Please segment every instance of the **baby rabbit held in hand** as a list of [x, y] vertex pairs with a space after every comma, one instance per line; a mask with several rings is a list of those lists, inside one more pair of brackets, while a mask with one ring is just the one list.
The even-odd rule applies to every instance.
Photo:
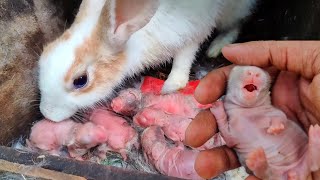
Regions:
[[[83, 0], [74, 22], [60, 37], [46, 46], [40, 58], [39, 65], [39, 86], [41, 94], [40, 110], [47, 119], [58, 122], [73, 116], [79, 109], [90, 107], [108, 97], [113, 91], [116, 86], [120, 84], [125, 77], [129, 77], [140, 72], [145, 69], [159, 65], [173, 58], [173, 66], [171, 72], [162, 89], [162, 93], [168, 93], [173, 92], [184, 87], [188, 82], [190, 69], [200, 44], [210, 35], [213, 28], [234, 30], [240, 20], [248, 15], [256, 0], [186, 0]], [[217, 47], [221, 46], [217, 43]]]

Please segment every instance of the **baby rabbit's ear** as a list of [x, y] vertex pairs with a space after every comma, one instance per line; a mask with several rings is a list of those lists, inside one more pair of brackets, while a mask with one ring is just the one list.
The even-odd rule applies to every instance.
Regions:
[[108, 38], [110, 42], [118, 47], [122, 47], [127, 41], [133, 33], [144, 27], [150, 20], [154, 15], [158, 8], [159, 4], [159, 0], [111, 0], [111, 4], [107, 7], [110, 8], [109, 13], [110, 11], [109, 17], [110, 27], [108, 34]]

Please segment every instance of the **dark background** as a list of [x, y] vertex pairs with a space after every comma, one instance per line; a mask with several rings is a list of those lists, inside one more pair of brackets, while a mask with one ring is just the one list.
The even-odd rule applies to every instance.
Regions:
[[[258, 40], [320, 40], [320, 0], [258, 0], [258, 4], [254, 10], [251, 16], [246, 19], [236, 42], [244, 42]], [[194, 64], [191, 74], [192, 79], [199, 69], [205, 69], [209, 70], [220, 66], [230, 64], [222, 55], [215, 59], [210, 59], [204, 55], [213, 38], [217, 35], [217, 33], [213, 33], [212, 37], [202, 45], [202, 49], [198, 52], [198, 56], [197, 60]], [[168, 68], [162, 68], [162, 71], [168, 70]]]
[[320, 37], [320, 0], [303, 0], [305, 1], [297, 0], [260, 0], [260, 3], [250, 19], [243, 28], [243, 32], [238, 41], [261, 40], [269, 40], [267, 39], [280, 40], [284, 39], [293, 40], [318, 40]]

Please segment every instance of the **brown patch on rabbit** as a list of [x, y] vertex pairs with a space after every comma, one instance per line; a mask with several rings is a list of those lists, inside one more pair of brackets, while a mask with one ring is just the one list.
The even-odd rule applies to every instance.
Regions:
[[38, 112], [38, 101], [37, 76], [37, 63], [43, 44], [51, 38], [54, 38], [61, 33], [63, 29], [61, 25], [65, 22], [56, 13], [56, 8], [50, 0], [39, 0], [21, 1], [1, 0], [0, 5], [3, 11], [0, 12], [0, 16], [5, 13], [2, 19], [0, 19], [0, 41], [1, 45], [0, 52], [0, 102], [1, 106], [0, 111], [0, 144], [6, 144], [19, 135], [25, 132], [27, 125], [37, 118]]
[[[105, 23], [98, 23], [97, 26], [90, 36], [85, 41], [81, 46], [76, 49], [75, 60], [72, 65], [69, 69], [65, 76], [64, 81], [68, 88], [73, 79], [85, 73], [86, 73], [87, 67], [83, 67], [91, 65], [95, 67], [95, 71], [93, 77], [94, 78], [93, 83], [90, 83], [85, 87], [74, 93], [78, 94], [85, 93], [90, 91], [98, 84], [104, 81], [111, 81], [113, 76], [119, 73], [121, 69], [125, 63], [125, 57], [124, 53], [117, 54], [113, 56], [108, 52], [106, 50], [103, 46], [107, 46], [109, 44], [103, 43], [103, 38], [101, 38], [101, 34], [105, 33], [104, 30], [105, 26], [109, 25]], [[99, 19], [99, 21], [108, 22], [107, 18], [111, 17], [110, 16], [108, 11], [103, 11], [102, 15]], [[108, 8], [108, 5], [105, 5], [104, 8]], [[104, 26], [100, 25], [103, 24]]]
[[[109, 60], [104, 62], [102, 59], [96, 66], [97, 69], [96, 70], [94, 74], [94, 77], [95, 79], [92, 84], [91, 84], [85, 88], [81, 91], [77, 92], [77, 94], [87, 93], [88, 92], [92, 90], [96, 87], [102, 82], [106, 82], [110, 81], [110, 83], [113, 79], [113, 75], [114, 76], [120, 73], [121, 69], [125, 63], [126, 59], [125, 54], [123, 53], [120, 54], [112, 58], [113, 59], [111, 62], [109, 58]], [[109, 63], [104, 63], [107, 62]]]
[[[94, 32], [93, 34], [94, 35], [88, 36], [93, 38], [88, 38], [83, 42], [81, 46], [76, 49], [75, 56], [75, 60], [72, 65], [69, 69], [65, 76], [64, 80], [65, 84], [68, 84], [73, 78], [77, 78], [73, 76], [78, 76], [82, 74], [76, 74], [79, 73], [86, 73], [84, 72], [78, 72], [79, 70], [79, 68], [83, 68], [83, 66], [89, 64], [91, 60], [97, 58], [94, 55], [97, 50], [101, 45], [101, 43], [97, 36], [96, 36]], [[83, 62], [86, 61], [88, 62]]]

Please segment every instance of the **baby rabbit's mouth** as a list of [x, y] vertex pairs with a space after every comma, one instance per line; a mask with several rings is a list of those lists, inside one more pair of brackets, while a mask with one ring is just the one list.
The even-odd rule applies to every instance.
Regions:
[[253, 84], [248, 84], [243, 87], [247, 90], [247, 91], [252, 92], [256, 90], [258, 90], [257, 86], [256, 86]]

